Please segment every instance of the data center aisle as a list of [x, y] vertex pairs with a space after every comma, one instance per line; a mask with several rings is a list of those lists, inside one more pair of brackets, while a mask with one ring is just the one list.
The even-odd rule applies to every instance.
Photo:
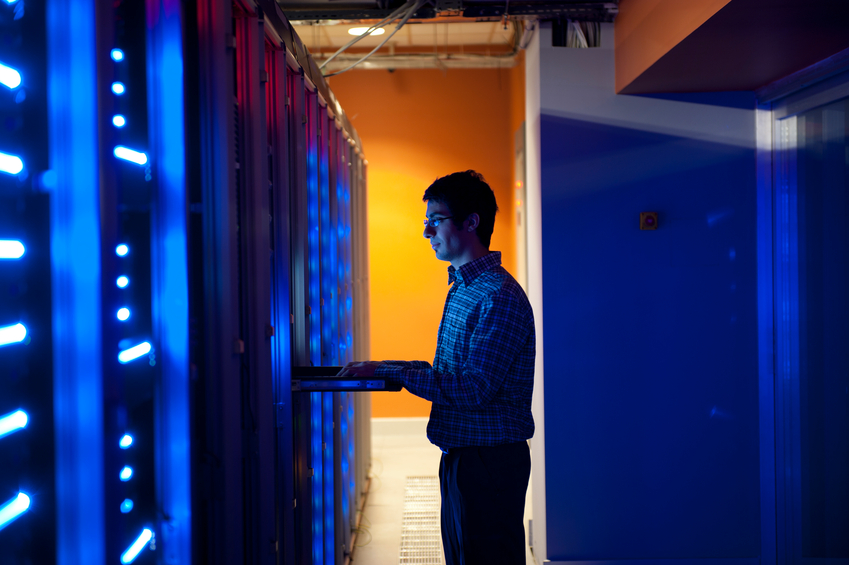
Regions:
[[[402, 533], [402, 520], [407, 477], [437, 476], [441, 451], [427, 440], [426, 433], [427, 418], [380, 418], [372, 420], [372, 479], [353, 562], [360, 565], [398, 565]], [[529, 488], [526, 502], [525, 521], [526, 530], [530, 514], [531, 492]], [[534, 561], [528, 549], [526, 559], [527, 565], [533, 565]]]

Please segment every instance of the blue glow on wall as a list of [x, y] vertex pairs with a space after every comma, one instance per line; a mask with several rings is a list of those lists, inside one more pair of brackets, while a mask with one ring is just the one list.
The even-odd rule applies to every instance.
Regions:
[[0, 347], [22, 342], [26, 338], [27, 330], [23, 324], [19, 323], [13, 325], [2, 327], [0, 327]]
[[130, 499], [126, 499], [121, 503], [120, 508], [121, 513], [127, 514], [127, 513], [131, 512], [134, 506], [134, 502]]
[[121, 556], [121, 563], [126, 565], [134, 561], [145, 546], [149, 543], [153, 536], [153, 532], [146, 527], [139, 536], [133, 543]]
[[119, 473], [119, 477], [122, 482], [126, 482], [130, 480], [133, 475], [133, 471], [132, 467], [128, 466], [124, 466]]
[[115, 127], [122, 128], [126, 125], [126, 120], [125, 116], [118, 114], [114, 116], [113, 115], [112, 122]]
[[118, 95], [122, 95], [125, 93], [126, 89], [124, 84], [120, 82], [113, 82], [111, 86], [111, 89], [114, 94]]
[[15, 69], [0, 63], [0, 83], [10, 89], [16, 88], [21, 85], [22, 79], [20, 73]]
[[129, 252], [129, 247], [125, 244], [119, 244], [116, 248], [116, 255], [121, 256], [121, 257], [126, 256]]
[[120, 49], [116, 48], [111, 50], [110, 55], [114, 62], [119, 62], [124, 60], [124, 52]]
[[0, 438], [25, 428], [28, 423], [28, 416], [26, 412], [22, 410], [18, 410], [0, 418]]
[[17, 496], [4, 504], [0, 509], [0, 531], [30, 508], [30, 497], [23, 492], [19, 492]]
[[114, 148], [113, 153], [117, 158], [139, 165], [145, 165], [148, 161], [147, 155], [143, 152], [138, 151], [119, 145]]
[[25, 247], [22, 242], [15, 240], [0, 240], [0, 259], [20, 259], [25, 253]]
[[121, 351], [118, 356], [119, 362], [123, 364], [130, 362], [149, 353], [152, 349], [149, 342], [145, 342]]
[[16, 175], [22, 172], [24, 165], [20, 157], [0, 152], [0, 171], [9, 174]]
[[129, 278], [125, 276], [119, 276], [116, 280], [116, 285], [120, 288], [126, 288], [129, 284]]
[[124, 434], [119, 441], [119, 447], [122, 449], [127, 449], [132, 445], [134, 441], [133, 437], [129, 434]]
[[116, 316], [119, 321], [127, 321], [130, 317], [131, 314], [129, 309], [125, 307], [122, 307], [117, 311]]

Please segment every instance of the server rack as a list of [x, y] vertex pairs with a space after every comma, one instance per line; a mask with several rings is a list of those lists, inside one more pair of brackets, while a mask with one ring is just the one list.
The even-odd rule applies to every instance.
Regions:
[[0, 61], [23, 76], [21, 84], [0, 86], [0, 110], [8, 127], [0, 132], [0, 281], [7, 296], [0, 304], [0, 458], [0, 553], [14, 562], [63, 563], [342, 563], [352, 552], [352, 530], [368, 470], [369, 404], [352, 391], [292, 393], [292, 367], [339, 365], [367, 356], [364, 221], [364, 164], [361, 143], [310, 57], [274, 2], [245, 0], [119, 0], [110, 4], [88, 0], [46, 3], [17, 0], [0, 6], [0, 26], [19, 41], [0, 46]]

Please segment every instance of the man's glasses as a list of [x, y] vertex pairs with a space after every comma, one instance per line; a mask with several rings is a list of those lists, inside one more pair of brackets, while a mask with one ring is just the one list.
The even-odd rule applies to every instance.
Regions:
[[438, 218], [433, 218], [429, 220], [427, 219], [424, 220], [424, 224], [425, 228], [430, 227], [436, 228], [442, 221], [447, 220], [453, 218], [453, 216], [446, 217]]

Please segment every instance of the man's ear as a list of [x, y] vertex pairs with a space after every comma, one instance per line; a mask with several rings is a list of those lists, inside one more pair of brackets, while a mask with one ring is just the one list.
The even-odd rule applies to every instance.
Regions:
[[472, 213], [467, 217], [468, 225], [468, 231], [472, 231], [477, 228], [480, 224], [480, 216], [476, 213]]

